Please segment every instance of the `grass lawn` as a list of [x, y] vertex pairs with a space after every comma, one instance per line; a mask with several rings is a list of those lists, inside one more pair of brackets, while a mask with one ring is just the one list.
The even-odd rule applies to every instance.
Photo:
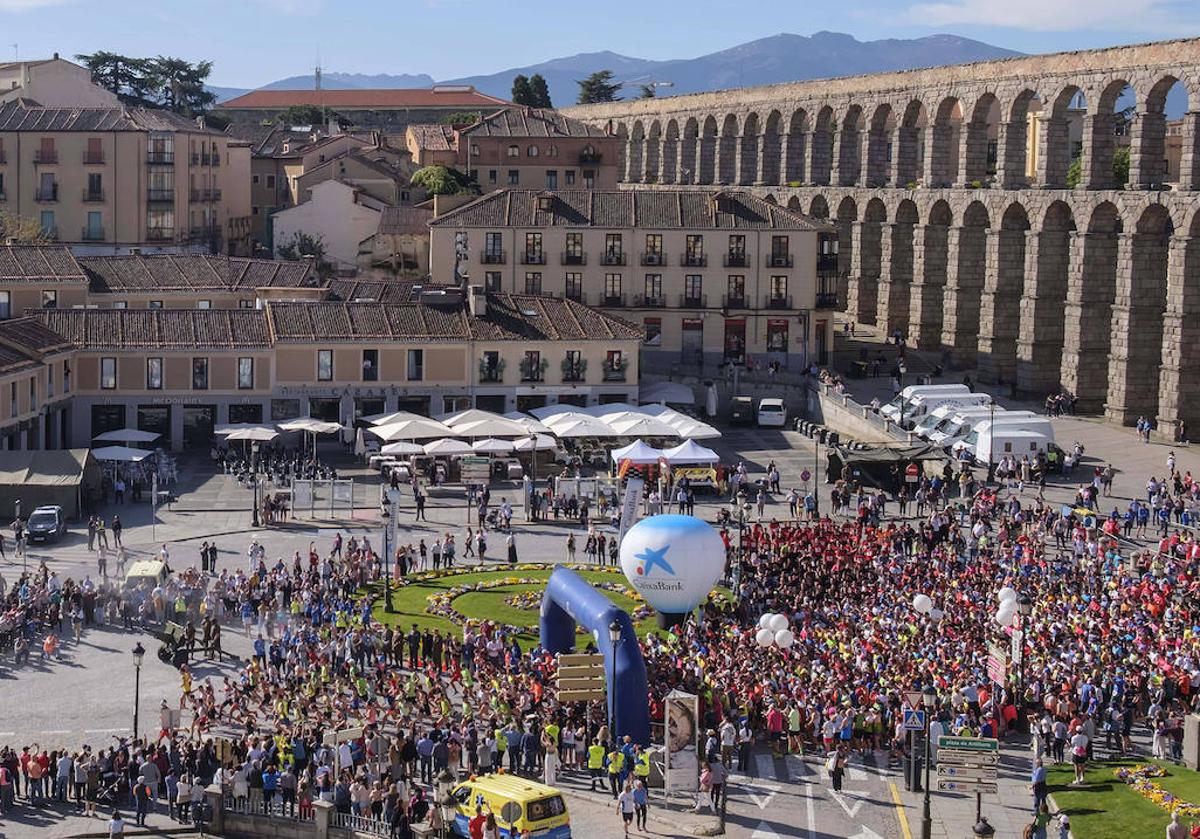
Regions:
[[[460, 594], [452, 602], [454, 609], [470, 618], [491, 620], [504, 624], [529, 627], [529, 631], [518, 636], [518, 640], [524, 649], [537, 643], [540, 598], [534, 599], [535, 609], [517, 608], [505, 602], [506, 598], [523, 593], [540, 593], [553, 570], [542, 566], [518, 566], [514, 569], [504, 568], [427, 579], [392, 590], [394, 613], [385, 613], [382, 588], [376, 584], [372, 590], [374, 595], [373, 616], [382, 623], [395, 625], [405, 631], [415, 622], [421, 628], [437, 629], [459, 635], [462, 629], [448, 618], [427, 613], [428, 597], [458, 587], [513, 577], [543, 581], [538, 584], [514, 584]], [[623, 574], [591, 570], [576, 570], [589, 582], [627, 584]], [[625, 611], [632, 613], [641, 603], [620, 592], [601, 590], [603, 594]], [[656, 621], [651, 618], [639, 622], [634, 626], [640, 638], [657, 629]]]
[[[1087, 787], [1075, 788], [1067, 786], [1074, 776], [1071, 766], [1048, 766], [1049, 788], [1058, 806], [1069, 813], [1073, 835], [1078, 839], [1156, 839], [1163, 836], [1170, 819], [1169, 813], [1117, 779], [1112, 772], [1119, 767], [1130, 767], [1147, 761], [1113, 760], [1090, 765], [1086, 774]], [[1200, 773], [1165, 762], [1148, 761], [1161, 765], [1169, 774], [1153, 781], [1185, 801], [1200, 802]]]

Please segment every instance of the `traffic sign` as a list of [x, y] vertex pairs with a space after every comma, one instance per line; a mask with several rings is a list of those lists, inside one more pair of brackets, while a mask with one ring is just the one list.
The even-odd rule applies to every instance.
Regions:
[[923, 731], [925, 727], [925, 712], [922, 710], [915, 710], [905, 709], [903, 712], [903, 729], [909, 731]]
[[1014, 629], [1012, 634], [1011, 643], [1011, 657], [1014, 664], [1019, 665], [1022, 663], [1023, 655], [1023, 630], [1019, 629]]
[[993, 752], [999, 752], [999, 741], [994, 738], [978, 738], [951, 736], [939, 736], [938, 741], [939, 749], [950, 749], [966, 751]]
[[938, 763], [966, 767], [977, 767], [994, 766], [999, 763], [999, 754], [986, 752], [944, 749], [939, 748], [937, 755]]
[[904, 694], [905, 701], [910, 708], [921, 708], [923, 696], [921, 691], [906, 691]]
[[604, 659], [600, 653], [586, 653], [584, 654], [560, 654], [558, 658], [557, 683], [557, 697], [560, 703], [601, 700], [606, 698], [606, 685]]
[[800, 475], [801, 481], [805, 483], [809, 481], [811, 477], [811, 472], [807, 469], [803, 469]]
[[937, 782], [937, 791], [960, 793], [980, 793], [997, 794], [999, 784], [979, 781], [954, 781], [939, 779]]
[[980, 781], [995, 782], [998, 777], [998, 768], [994, 766], [984, 767], [974, 767], [952, 766], [940, 764], [936, 768], [938, 777], [961, 781]]

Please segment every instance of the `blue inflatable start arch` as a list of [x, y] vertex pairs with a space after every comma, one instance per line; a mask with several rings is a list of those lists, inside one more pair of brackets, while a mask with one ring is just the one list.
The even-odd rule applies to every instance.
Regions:
[[[550, 576], [542, 603], [540, 617], [540, 638], [542, 646], [552, 653], [570, 653], [576, 648], [576, 624], [590, 631], [595, 647], [604, 655], [608, 685], [608, 708], [614, 736], [618, 742], [627, 734], [635, 744], [650, 746], [650, 726], [646, 667], [630, 616], [575, 572], [566, 568], [557, 568]], [[609, 628], [614, 620], [620, 627], [620, 639], [614, 648], [609, 636]]]

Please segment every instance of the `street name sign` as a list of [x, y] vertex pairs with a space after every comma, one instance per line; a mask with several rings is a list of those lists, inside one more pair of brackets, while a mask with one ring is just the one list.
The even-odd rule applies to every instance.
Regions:
[[937, 782], [937, 790], [943, 792], [966, 793], [981, 793], [996, 794], [998, 791], [998, 784], [978, 781], [955, 781], [940, 779]]

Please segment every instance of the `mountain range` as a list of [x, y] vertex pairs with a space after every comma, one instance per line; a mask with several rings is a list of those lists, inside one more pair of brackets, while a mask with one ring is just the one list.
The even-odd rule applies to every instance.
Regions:
[[[690, 59], [654, 60], [626, 56], [608, 51], [578, 54], [489, 74], [437, 80], [426, 74], [374, 75], [325, 71], [322, 75], [323, 89], [428, 87], [434, 84], [470, 84], [486, 94], [509, 99], [514, 75], [539, 73], [546, 79], [555, 105], [564, 106], [574, 102], [578, 92], [576, 81], [598, 70], [612, 70], [616, 79], [629, 85], [622, 93], [627, 98], [638, 96], [641, 83], [658, 82], [671, 95], [745, 86], [926, 67], [1016, 56], [1020, 53], [948, 33], [919, 38], [860, 41], [847, 34], [822, 31], [809, 36], [782, 33]], [[315, 80], [311, 74], [275, 80], [259, 89], [313, 89]], [[210, 87], [220, 101], [248, 92], [246, 88]]]

